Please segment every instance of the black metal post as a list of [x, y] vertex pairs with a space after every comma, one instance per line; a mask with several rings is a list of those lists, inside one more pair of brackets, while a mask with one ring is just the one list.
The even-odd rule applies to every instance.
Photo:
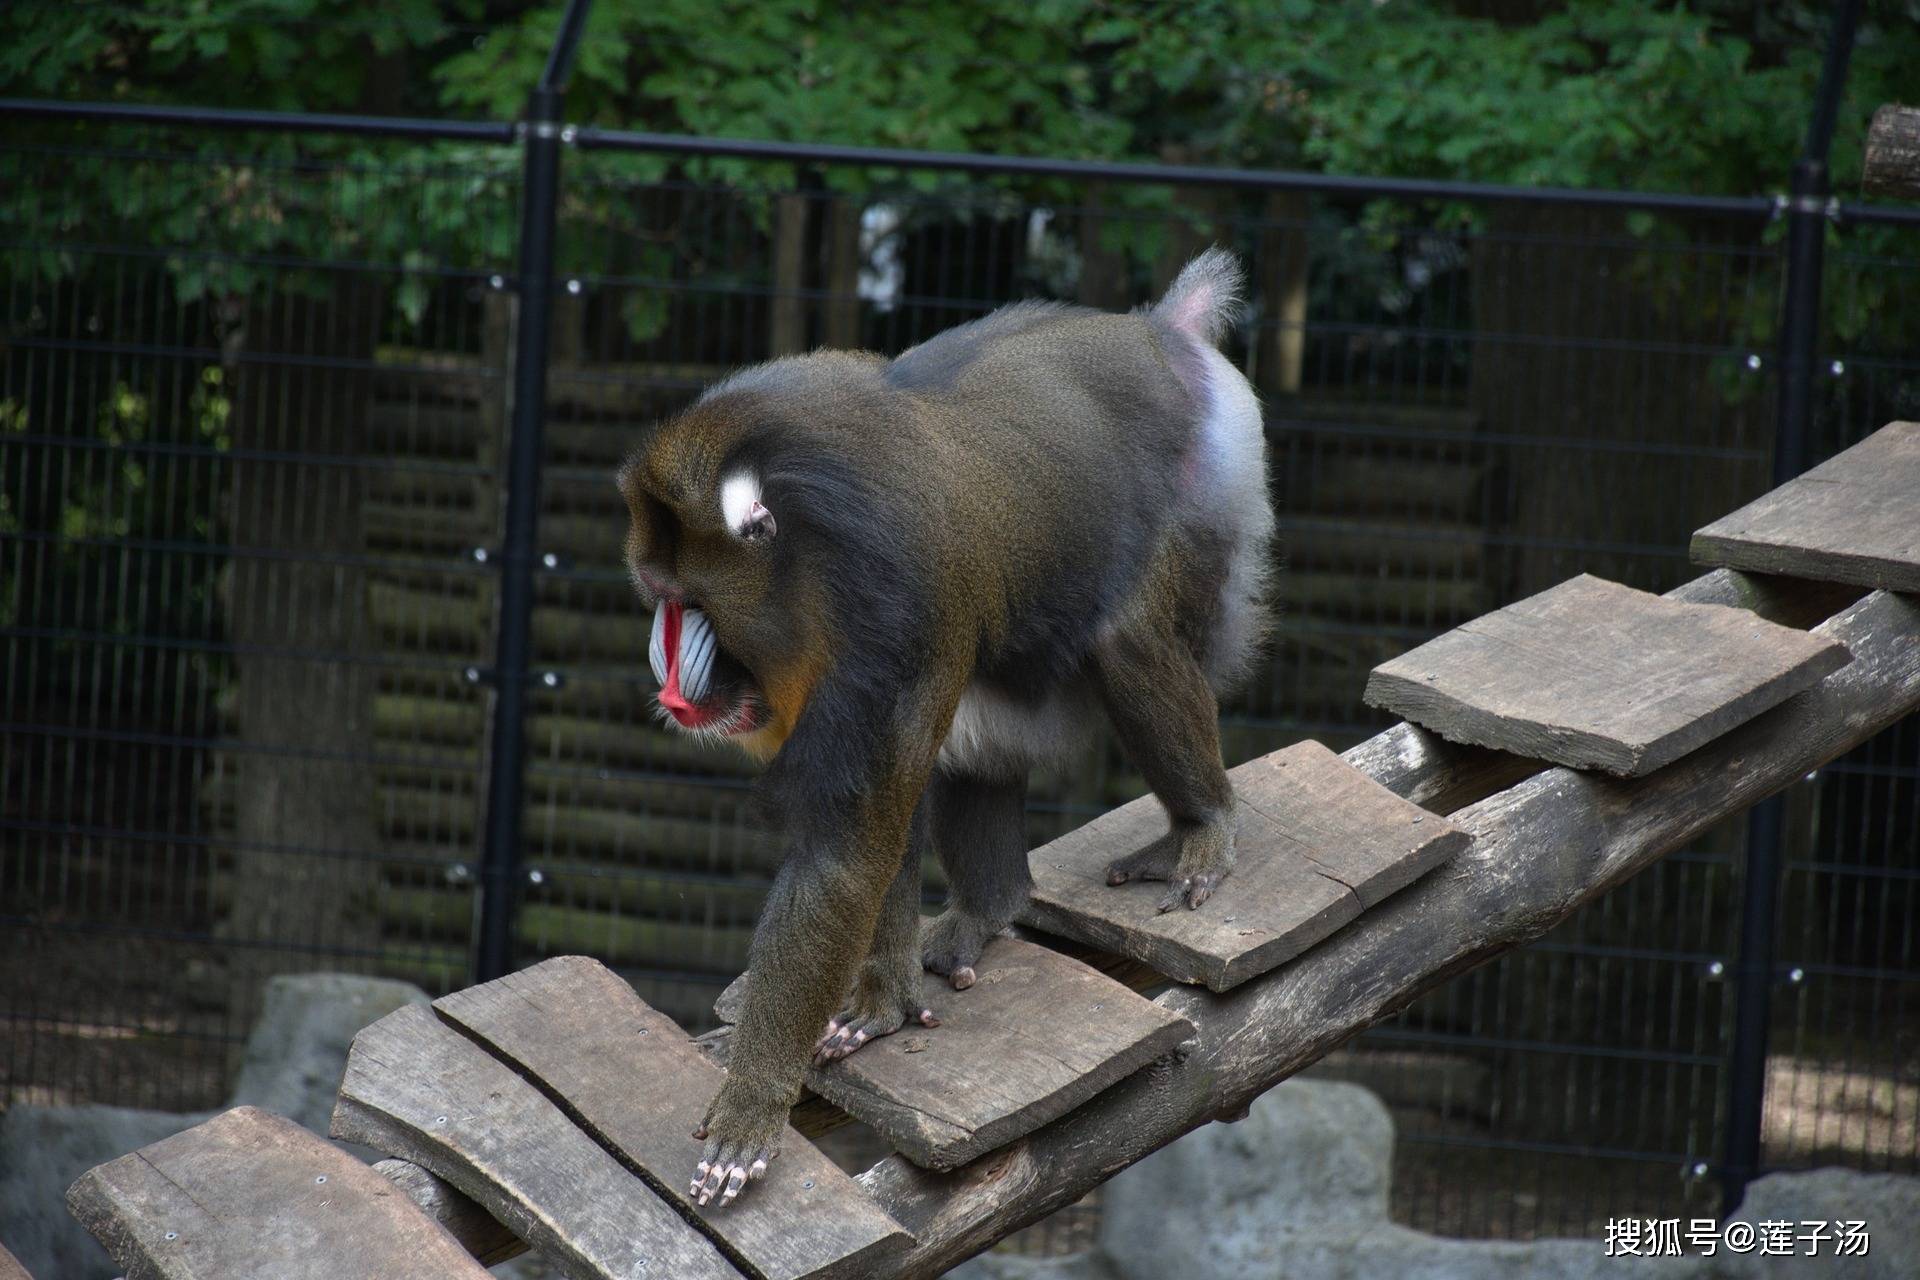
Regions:
[[[1830, 41], [1802, 156], [1795, 164], [1784, 212], [1788, 222], [1785, 288], [1779, 350], [1779, 380], [1772, 484], [1783, 485], [1805, 469], [1813, 404], [1825, 236], [1831, 210], [1827, 157], [1858, 18], [1859, 0], [1843, 0], [1836, 9]], [[1748, 1184], [1761, 1173], [1761, 1131], [1773, 983], [1775, 979], [1774, 939], [1785, 828], [1785, 796], [1775, 795], [1753, 810], [1749, 819], [1737, 961], [1733, 1036], [1728, 1063], [1725, 1144], [1720, 1173], [1723, 1215], [1738, 1210]]]
[[548, 371], [564, 91], [589, 0], [572, 0], [538, 87], [532, 93], [525, 127], [522, 208], [517, 270], [518, 314], [513, 351], [504, 538], [498, 561], [501, 576], [494, 674], [496, 689], [492, 723], [478, 934], [473, 965], [475, 981], [485, 982], [509, 972], [513, 963], [515, 925], [521, 889], [524, 738], [543, 437]]

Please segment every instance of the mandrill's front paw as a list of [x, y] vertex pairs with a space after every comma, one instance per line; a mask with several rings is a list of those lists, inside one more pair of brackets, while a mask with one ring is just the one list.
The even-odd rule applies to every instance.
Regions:
[[706, 1140], [702, 1158], [696, 1167], [689, 1191], [702, 1207], [718, 1196], [718, 1207], [732, 1203], [749, 1181], [764, 1176], [769, 1162], [775, 1158], [790, 1108], [776, 1101], [750, 1099], [734, 1087], [734, 1077], [729, 1077], [710, 1106], [705, 1119], [691, 1136]]
[[1147, 847], [1110, 864], [1106, 882], [1112, 887], [1135, 880], [1168, 882], [1169, 890], [1156, 907], [1162, 914], [1183, 904], [1193, 910], [1203, 905], [1234, 867], [1235, 831], [1230, 821], [1220, 821], [1180, 826]]

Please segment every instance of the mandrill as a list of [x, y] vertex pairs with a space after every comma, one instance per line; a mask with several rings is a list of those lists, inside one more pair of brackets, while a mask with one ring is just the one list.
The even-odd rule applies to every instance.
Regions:
[[[1023, 817], [1028, 771], [1087, 744], [1103, 712], [1171, 819], [1163, 839], [1110, 867], [1108, 882], [1166, 881], [1160, 909], [1199, 908], [1234, 866], [1233, 798], [1219, 751], [1216, 698], [1247, 671], [1263, 638], [1271, 516], [1261, 412], [1249, 383], [1215, 348], [1237, 314], [1241, 275], [1234, 257], [1216, 248], [1191, 261], [1158, 304], [1123, 316], [1049, 302], [1019, 302], [945, 332], [891, 360], [868, 352], [823, 351], [747, 368], [714, 385], [681, 414], [648, 430], [617, 476], [632, 519], [624, 555], [641, 600], [655, 611], [650, 649], [662, 714], [685, 731], [729, 740], [764, 762], [763, 795], [784, 826], [784, 856], [758, 925], [726, 1079], [695, 1136], [707, 1142], [692, 1183], [699, 1202], [730, 1202], [771, 1161], [809, 1058], [825, 1063], [913, 1021], [936, 1024], [920, 998], [922, 966], [970, 987], [985, 943], [1007, 926], [1030, 892]], [[936, 849], [952, 886], [947, 910], [921, 930], [919, 866]]]

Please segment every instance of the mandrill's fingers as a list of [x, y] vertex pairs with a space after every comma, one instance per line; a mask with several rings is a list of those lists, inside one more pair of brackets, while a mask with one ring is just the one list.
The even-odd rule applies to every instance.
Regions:
[[924, 1027], [933, 1028], [941, 1025], [940, 1019], [929, 1009], [922, 1009], [917, 1016], [917, 1021]]
[[721, 1206], [730, 1203], [738, 1196], [748, 1179], [748, 1170], [738, 1164], [730, 1166], [724, 1192], [720, 1201]]

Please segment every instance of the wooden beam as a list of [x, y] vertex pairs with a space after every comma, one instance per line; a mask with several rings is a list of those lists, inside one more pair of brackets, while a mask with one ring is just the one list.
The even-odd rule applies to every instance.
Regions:
[[[1542, 771], [1542, 762], [1496, 750], [1452, 743], [1415, 725], [1400, 723], [1349, 750], [1343, 757], [1394, 793], [1436, 813], [1448, 814]], [[1806, 581], [1770, 575], [1721, 570], [1708, 573], [1666, 593], [1667, 599], [1688, 603], [1718, 604], [1748, 609], [1767, 621], [1803, 629], [1813, 626], [1859, 599], [1865, 592], [1845, 584]]]
[[[847, 1280], [867, 1274], [877, 1260], [905, 1250], [910, 1240], [839, 1167], [791, 1128], [761, 1185], [736, 1205], [699, 1207], [687, 1189], [700, 1146], [692, 1137], [724, 1075], [672, 1020], [642, 1002], [628, 983], [591, 957], [565, 955], [439, 999], [434, 1010], [540, 1087], [576, 1123], [726, 1251], [731, 1261], [757, 1280]], [[813, 1224], [796, 1232], [795, 1221]]]
[[489, 1267], [527, 1252], [528, 1246], [478, 1204], [445, 1180], [412, 1162], [388, 1157], [371, 1165], [373, 1171], [388, 1179], [481, 1264]]
[[1893, 422], [1795, 479], [1694, 533], [1690, 554], [1697, 562], [1848, 583], [1867, 588], [1914, 592], [1920, 590], [1920, 422]]
[[[950, 1169], [981, 1156], [1059, 1117], [1124, 1077], [1165, 1055], [1192, 1033], [1189, 1025], [1093, 969], [1046, 947], [1014, 938], [991, 939], [978, 965], [979, 981], [966, 991], [954, 991], [937, 975], [923, 973], [923, 999], [942, 1019], [939, 1028], [908, 1027], [845, 1058], [807, 1071], [807, 1088], [880, 1132], [895, 1149], [928, 1168]], [[742, 1006], [751, 973], [733, 983], [715, 1004], [718, 1016], [732, 1022]], [[702, 1042], [716, 1060], [724, 1060], [729, 1046], [726, 1037], [708, 1036]]]
[[1203, 910], [1158, 911], [1165, 884], [1106, 885], [1108, 863], [1163, 838], [1168, 827], [1164, 809], [1151, 797], [1141, 798], [1103, 815], [1031, 853], [1032, 897], [1018, 917], [1022, 924], [1133, 957], [1169, 977], [1223, 991], [1286, 962], [1466, 846], [1467, 834], [1385, 789], [1317, 742], [1306, 741], [1241, 765], [1229, 773], [1237, 801], [1238, 849], [1236, 868]]
[[1170, 990], [1157, 1003], [1193, 1022], [1198, 1034], [1192, 1050], [1123, 1081], [1102, 1098], [965, 1168], [941, 1175], [891, 1156], [860, 1177], [891, 1216], [916, 1236], [916, 1247], [876, 1277], [932, 1277], [1088, 1192], [1102, 1180], [1215, 1117], [1240, 1111], [1255, 1097], [1443, 981], [1542, 935], [1580, 907], [1716, 824], [1788, 785], [1920, 707], [1920, 601], [1877, 591], [1814, 630], [1847, 646], [1854, 660], [1818, 684], [1650, 777], [1626, 781], [1554, 768], [1453, 815], [1476, 839], [1447, 869], [1394, 896], [1295, 962], [1221, 995], [1192, 988]]
[[420, 1006], [407, 1006], [364, 1029], [354, 1038], [332, 1123], [332, 1134], [426, 1167], [455, 1185], [575, 1279], [643, 1273], [736, 1280], [740, 1274], [717, 1249], [521, 1076]]
[[1866, 141], [1862, 180], [1863, 190], [1869, 194], [1905, 199], [1920, 199], [1920, 108], [1886, 104], [1878, 108], [1871, 122]]
[[345, 1275], [380, 1280], [486, 1280], [487, 1273], [451, 1239], [359, 1160], [283, 1117], [252, 1107], [240, 1107], [88, 1171], [67, 1193], [68, 1207], [124, 1270], [137, 1277], [173, 1280], [220, 1276], [271, 1276], [288, 1280], [331, 1280]]
[[1465, 623], [1375, 668], [1366, 685], [1365, 700], [1455, 740], [1578, 768], [1597, 768], [1622, 777], [1649, 774], [1823, 678], [1848, 660], [1843, 648], [1738, 609], [1676, 602], [1583, 573], [1547, 590]]

